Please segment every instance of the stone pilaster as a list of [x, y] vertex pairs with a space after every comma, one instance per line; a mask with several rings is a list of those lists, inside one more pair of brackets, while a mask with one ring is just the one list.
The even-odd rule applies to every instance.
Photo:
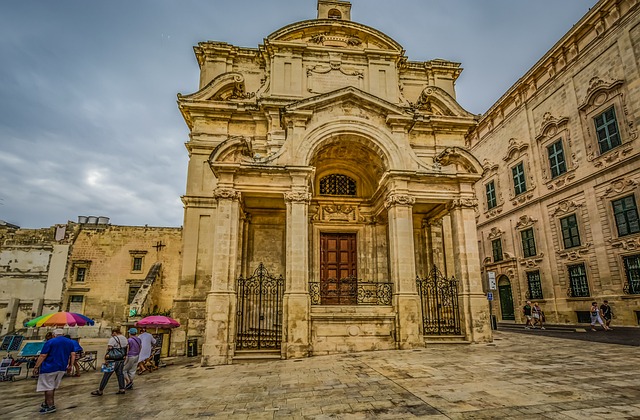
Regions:
[[413, 230], [412, 207], [415, 202], [415, 198], [409, 195], [391, 192], [386, 198], [385, 205], [388, 211], [389, 247], [390, 273], [394, 288], [394, 304], [397, 313], [396, 340], [398, 348], [407, 349], [424, 346], [424, 341], [421, 335], [421, 315], [419, 301], [415, 281], [416, 275]]
[[461, 288], [459, 292], [461, 314], [466, 337], [473, 342], [487, 342], [492, 340], [488, 303], [483, 292], [478, 249], [475, 216], [475, 209], [477, 205], [477, 200], [469, 198], [470, 199], [455, 199], [448, 206], [451, 217], [453, 249], [455, 257], [454, 261], [455, 271], [455, 276]]
[[229, 188], [219, 188], [214, 191], [214, 196], [218, 202], [214, 218], [215, 232], [215, 238], [212, 255], [213, 265], [211, 289], [207, 296], [206, 309], [205, 342], [202, 349], [202, 365], [209, 365], [230, 364], [232, 355], [230, 351], [234, 337], [235, 308], [236, 304], [234, 287], [236, 275], [240, 226], [240, 192]]
[[285, 336], [284, 337], [284, 352], [287, 358], [296, 358], [309, 356], [310, 318], [310, 299], [308, 291], [309, 256], [308, 215], [308, 207], [312, 195], [305, 190], [299, 191], [291, 191], [284, 194], [287, 212], [286, 217], [286, 281], [284, 297], [284, 314], [283, 319]]

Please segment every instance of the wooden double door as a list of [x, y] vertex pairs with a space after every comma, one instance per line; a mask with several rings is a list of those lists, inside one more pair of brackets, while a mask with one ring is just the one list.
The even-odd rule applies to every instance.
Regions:
[[321, 304], [326, 305], [348, 305], [357, 303], [357, 239], [355, 233], [321, 233], [320, 240], [320, 278]]

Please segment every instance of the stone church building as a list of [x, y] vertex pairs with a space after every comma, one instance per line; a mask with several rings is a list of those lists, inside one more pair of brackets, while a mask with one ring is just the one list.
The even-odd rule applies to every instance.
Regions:
[[456, 102], [455, 82], [461, 71], [460, 64], [438, 59], [425, 62], [408, 61], [402, 46], [382, 32], [350, 20], [350, 2], [338, 0], [318, 0], [317, 18], [290, 24], [268, 35], [258, 48], [237, 47], [223, 42], [200, 42], [194, 49], [200, 69], [199, 91], [178, 97], [178, 106], [190, 130], [188, 175], [184, 206], [183, 264], [172, 315], [183, 324], [173, 335], [173, 351], [183, 355], [186, 343], [197, 341], [204, 365], [226, 364], [250, 350], [270, 351], [283, 359], [342, 352], [423, 347], [432, 340], [491, 341], [488, 306], [482, 284], [476, 232], [476, 200], [473, 185], [482, 177], [483, 167], [465, 147], [465, 135], [478, 121]]

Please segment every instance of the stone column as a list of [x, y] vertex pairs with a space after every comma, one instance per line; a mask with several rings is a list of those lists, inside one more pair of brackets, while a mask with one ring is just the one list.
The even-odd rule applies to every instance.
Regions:
[[239, 241], [240, 223], [240, 192], [230, 188], [217, 188], [213, 193], [218, 202], [214, 219], [214, 239], [212, 256], [213, 262], [211, 290], [207, 295], [206, 310], [205, 341], [202, 350], [202, 365], [215, 365], [231, 363], [232, 352], [230, 351], [234, 340], [235, 324], [235, 308], [236, 304], [235, 285]]
[[309, 272], [309, 232], [308, 207], [312, 195], [305, 190], [290, 191], [284, 194], [286, 205], [286, 272], [283, 314], [284, 340], [283, 353], [286, 358], [296, 358], [309, 356], [310, 351], [309, 344], [310, 330], [310, 299], [308, 290]]
[[399, 349], [408, 349], [424, 346], [424, 341], [421, 335], [421, 313], [416, 285], [416, 274], [413, 230], [412, 207], [415, 202], [415, 198], [411, 196], [392, 192], [386, 197], [385, 206], [388, 210], [389, 254], [391, 280], [394, 286], [394, 295], [393, 299], [396, 312], [396, 343]]
[[454, 199], [448, 206], [451, 218], [455, 276], [459, 283], [460, 314], [462, 318], [462, 324], [466, 338], [473, 342], [488, 342], [492, 340], [488, 303], [483, 292], [478, 249], [475, 215], [475, 210], [478, 200], [470, 198]]

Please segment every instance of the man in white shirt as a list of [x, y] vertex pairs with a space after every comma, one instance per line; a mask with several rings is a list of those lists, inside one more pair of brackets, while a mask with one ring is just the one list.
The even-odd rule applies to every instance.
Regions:
[[147, 370], [145, 366], [145, 361], [151, 357], [151, 351], [153, 347], [156, 343], [156, 339], [149, 333], [147, 332], [145, 328], [141, 328], [142, 333], [138, 337], [141, 341], [141, 348], [138, 360], [139, 360], [138, 367], [140, 373], [141, 373]]

